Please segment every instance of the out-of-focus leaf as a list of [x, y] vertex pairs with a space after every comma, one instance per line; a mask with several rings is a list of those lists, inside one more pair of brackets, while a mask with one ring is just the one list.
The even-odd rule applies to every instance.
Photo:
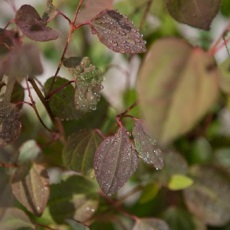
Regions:
[[139, 200], [140, 204], [142, 204], [146, 203], [154, 198], [158, 193], [160, 188], [158, 184], [156, 183], [152, 183], [147, 185], [146, 185], [143, 190], [143, 191]]
[[[81, 112], [76, 110], [74, 104], [74, 87], [70, 84], [57, 92], [50, 98], [49, 103], [49, 104], [54, 115], [58, 117], [63, 120], [71, 120], [78, 119], [82, 114]], [[57, 77], [53, 88], [56, 89], [66, 84], [68, 84], [69, 80], [59, 77]], [[53, 80], [53, 76], [46, 81], [46, 82], [44, 86], [45, 93], [47, 94], [49, 91], [51, 84]]]
[[0, 28], [0, 55], [7, 54], [5, 53], [9, 52], [9, 47], [10, 49], [13, 45], [13, 42], [12, 42], [17, 36], [16, 37], [16, 32], [12, 31], [13, 30], [8, 30]]
[[219, 65], [221, 71], [220, 80], [220, 84], [221, 90], [225, 93], [230, 94], [230, 58], [227, 58], [224, 62]]
[[194, 179], [194, 184], [188, 188], [183, 191], [184, 193], [185, 201], [189, 210], [207, 224], [214, 226], [220, 226], [226, 224], [230, 219], [230, 204], [228, 201], [230, 198], [230, 174], [221, 169], [216, 167], [203, 165], [191, 167], [190, 176]]
[[74, 220], [72, 220], [69, 219], [65, 221], [69, 224], [70, 227], [71, 225], [71, 229], [76, 230], [90, 230], [88, 227]]
[[11, 185], [13, 193], [16, 198], [26, 209], [32, 213], [37, 216], [40, 216], [45, 208], [49, 197], [49, 180], [48, 175], [46, 170], [43, 165], [33, 164], [32, 166], [28, 164], [27, 164], [20, 166], [15, 172], [12, 179], [12, 183]]
[[168, 225], [167, 224], [167, 223], [162, 220], [153, 218], [144, 218], [140, 219], [137, 219], [135, 224], [133, 228], [131, 229], [134, 230], [170, 230]]
[[[0, 171], [0, 205], [0, 220], [7, 209], [12, 205], [13, 205], [14, 198], [11, 190], [10, 183], [10, 179], [9, 175], [7, 175], [4, 171]], [[1, 224], [1, 220], [0, 222]]]
[[79, 172], [80, 172], [85, 175], [91, 170], [93, 169], [94, 154], [95, 154], [97, 148], [102, 141], [103, 140], [102, 138], [96, 131], [92, 130], [82, 130], [82, 131], [75, 133], [68, 137], [67, 143], [64, 148], [63, 151], [62, 155], [65, 166], [72, 170]]
[[95, 156], [94, 160], [94, 164], [95, 174], [98, 182], [101, 188], [106, 194], [110, 194], [114, 193], [125, 184], [135, 171], [137, 167], [138, 161], [137, 154], [133, 145], [130, 140], [128, 135], [124, 127], [120, 127], [114, 136], [107, 137], [100, 145], [97, 150]]
[[192, 185], [193, 184], [193, 180], [190, 178], [184, 175], [176, 174], [174, 174], [171, 178], [168, 184], [168, 188], [171, 190], [179, 190], [184, 189]]
[[161, 171], [157, 172], [157, 174], [159, 182], [160, 183], [166, 186], [167, 186], [169, 182], [173, 175], [177, 174], [181, 175], [185, 175], [186, 174], [188, 170], [188, 166], [187, 163], [183, 157], [178, 153], [172, 151], [165, 153], [164, 162], [164, 167]]
[[29, 76], [34, 76], [39, 75], [43, 73], [43, 68], [41, 63], [39, 51], [37, 47], [35, 45], [31, 44], [23, 44], [25, 45], [15, 47], [8, 55], [4, 58], [2, 67], [5, 74], [13, 79], [18, 79], [16, 80], [21, 81], [25, 78]]
[[178, 137], [192, 129], [195, 124], [205, 115], [215, 102], [219, 93], [219, 77], [220, 73], [212, 56], [198, 48], [194, 48], [180, 39], [174, 38], [168, 38], [159, 40], [152, 45], [143, 63], [139, 73], [138, 85], [139, 101], [148, 128], [153, 135], [162, 145], [166, 145], [170, 143]]
[[102, 84], [101, 84], [103, 80], [102, 72], [96, 67], [90, 63], [90, 59], [87, 57], [82, 58], [76, 57], [69, 57], [71, 58], [66, 58], [63, 63], [68, 69], [74, 78], [76, 78], [75, 85], [75, 93], [74, 98], [75, 106], [76, 110], [77, 110], [84, 113], [89, 111], [92, 110], [96, 110], [96, 106], [98, 102], [100, 99], [100, 92], [103, 88]]
[[226, 0], [222, 0], [221, 7], [221, 12], [225, 17], [229, 17], [230, 15], [230, 9], [229, 11], [230, 7], [230, 1]]
[[18, 138], [19, 135], [21, 130], [21, 124], [19, 120], [20, 115], [18, 109], [13, 105], [9, 103], [0, 102], [0, 147], [2, 147], [6, 145], [7, 144], [11, 143]]
[[50, 22], [52, 20], [57, 16], [58, 12], [57, 12], [55, 7], [52, 2], [54, 1], [52, 0], [47, 0], [46, 9], [42, 17], [42, 19], [46, 21], [46, 22]]
[[178, 229], [194, 230], [195, 228], [195, 224], [193, 220], [191, 215], [186, 211], [180, 208], [174, 207], [170, 207], [164, 212], [163, 217], [166, 222], [167, 222], [170, 227], [171, 230], [180, 230]]
[[219, 149], [215, 151], [214, 162], [219, 164], [225, 167], [225, 169], [229, 171], [230, 173], [230, 148], [223, 148]]
[[31, 160], [31, 161], [35, 159], [39, 154], [40, 152], [41, 154], [41, 150], [40, 148], [37, 144], [35, 140], [28, 140], [21, 145], [19, 149], [19, 155], [18, 162], [20, 163], [24, 163]]
[[106, 9], [112, 9], [113, 0], [96, 0], [98, 1], [92, 0], [84, 0], [77, 18], [77, 23], [84, 23], [88, 21], [93, 18], [102, 11]]
[[118, 11], [110, 10], [105, 10], [100, 12], [97, 16], [90, 21], [90, 26], [92, 30], [92, 33], [97, 34], [98, 37], [101, 43], [105, 45], [110, 49], [116, 52], [131, 54], [134, 54], [146, 52], [145, 42], [142, 37], [138, 30], [128, 18], [122, 15]]
[[8, 208], [0, 221], [0, 225], [2, 230], [16, 230], [14, 229], [21, 230], [34, 230], [35, 228], [28, 216], [21, 210], [17, 208]]
[[51, 192], [50, 198], [48, 204], [51, 214], [54, 220], [58, 223], [65, 223], [65, 219], [73, 219], [78, 221], [83, 222], [90, 218], [94, 213], [97, 208], [98, 204], [98, 188], [97, 184], [92, 181], [87, 179], [82, 176], [78, 175], [73, 175], [57, 184], [50, 185]]
[[220, 8], [221, 2], [221, 0], [202, 1], [198, 0], [165, 0], [165, 4], [169, 12], [173, 18], [179, 22], [187, 24], [191, 26], [206, 30], [210, 30], [210, 25], [213, 19], [217, 14]]
[[41, 18], [37, 12], [32, 6], [28, 5], [22, 5], [16, 14], [15, 21], [16, 24], [27, 37], [33, 40], [38, 41], [43, 41], [41, 42], [57, 39], [59, 35], [58, 32], [55, 31], [49, 27], [46, 26], [47, 22]]
[[[24, 94], [25, 96], [24, 89], [21, 85], [21, 84], [16, 81], [14, 85], [13, 91], [11, 97], [11, 103], [16, 104], [19, 102], [22, 102], [24, 99]], [[23, 104], [19, 105], [21, 106], [16, 106], [19, 107], [21, 108]]]
[[142, 120], [136, 120], [134, 126], [133, 130], [132, 132], [134, 137], [135, 147], [138, 153], [139, 157], [145, 161], [146, 163], [154, 165], [155, 168], [158, 169], [162, 169], [163, 167], [163, 154], [161, 150], [157, 144], [157, 141], [150, 137], [150, 136], [143, 125], [144, 124], [140, 121]]

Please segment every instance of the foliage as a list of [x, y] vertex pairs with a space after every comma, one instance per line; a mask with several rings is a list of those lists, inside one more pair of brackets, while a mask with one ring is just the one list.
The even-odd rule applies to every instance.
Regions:
[[[0, 227], [5, 230], [30, 229], [44, 229], [83, 230], [91, 229], [176, 230], [180, 229], [193, 230], [225, 230], [230, 228], [230, 137], [229, 106], [230, 84], [229, 18], [230, 6], [228, 0], [212, 0], [208, 1], [194, 0], [124, 0], [116, 1], [108, 0], [48, 1], [33, 5], [16, 5], [13, 0], [8, 0], [6, 8], [13, 13], [11, 18], [4, 10], [5, 4], [0, 5], [1, 21], [0, 38]], [[224, 17], [225, 29], [216, 37], [216, 28]], [[52, 75], [47, 73], [47, 66], [56, 65]], [[220, 60], [218, 54], [226, 48], [227, 52]], [[197, 33], [194, 38], [189, 32]]]

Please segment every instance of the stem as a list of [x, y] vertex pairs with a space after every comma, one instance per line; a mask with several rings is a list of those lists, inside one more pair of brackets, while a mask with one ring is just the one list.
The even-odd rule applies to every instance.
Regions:
[[13, 163], [6, 163], [0, 162], [0, 167], [9, 168], [14, 168], [18, 167], [18, 165]]
[[14, 83], [15, 85], [16, 80], [8, 77], [8, 81], [6, 87], [6, 89], [4, 95], [3, 102], [8, 103], [11, 101], [11, 97], [14, 87]]
[[147, 0], [147, 1], [144, 13], [142, 17], [141, 21], [139, 25], [139, 29], [140, 31], [143, 26], [146, 19], [147, 15], [151, 8], [151, 6], [153, 2], [153, 0]]
[[131, 111], [132, 109], [138, 105], [137, 101], [136, 101], [127, 109], [125, 110], [127, 111], [125, 111], [118, 116], [121, 117], [121, 118]]

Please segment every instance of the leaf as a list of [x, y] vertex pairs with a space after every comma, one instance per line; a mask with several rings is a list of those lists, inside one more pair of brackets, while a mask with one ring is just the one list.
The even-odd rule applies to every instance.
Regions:
[[21, 131], [21, 124], [19, 120], [20, 115], [18, 109], [12, 104], [8, 103], [0, 102], [0, 147], [2, 147], [15, 141], [18, 137]]
[[84, 222], [92, 216], [97, 208], [98, 204], [98, 186], [94, 182], [79, 175], [73, 175], [75, 176], [70, 176], [64, 180], [57, 184], [52, 184], [50, 187], [51, 190], [49, 202], [48, 204], [50, 212], [54, 220], [58, 223], [65, 223], [66, 219], [73, 219], [82, 222]]
[[82, 5], [81, 6], [80, 11], [77, 18], [77, 22], [80, 23], [84, 23], [88, 21], [93, 18], [103, 10], [108, 9], [112, 9], [113, 0], [96, 0], [98, 1], [92, 0], [84, 0]]
[[52, 0], [47, 0], [46, 9], [42, 17], [43, 20], [47, 22], [49, 22], [53, 20], [58, 14], [58, 13], [55, 7], [52, 2], [54, 1]]
[[88, 227], [74, 220], [71, 220], [69, 219], [65, 221], [69, 224], [69, 226], [73, 227], [70, 229], [77, 230], [90, 230]]
[[40, 216], [45, 208], [49, 197], [49, 180], [47, 172], [44, 166], [36, 164], [30, 165], [31, 164], [26, 164], [21, 166], [20, 166], [15, 172], [12, 179], [12, 183], [11, 185], [13, 193], [17, 200], [30, 212], [37, 216]]
[[8, 30], [0, 28], [0, 55], [3, 55], [9, 52], [9, 47], [10, 49], [13, 45], [13, 42], [16, 37], [17, 37], [17, 33], [16, 33], [12, 30]]
[[41, 152], [41, 150], [39, 146], [38, 145], [35, 140], [28, 140], [22, 144], [19, 149], [19, 153], [18, 162], [20, 163], [24, 163], [29, 161], [33, 161]]
[[103, 140], [102, 138], [96, 131], [92, 130], [85, 130], [75, 133], [68, 137], [67, 144], [64, 146], [62, 155], [63, 159], [64, 165], [70, 169], [75, 171], [80, 172], [84, 175], [86, 175], [89, 171], [89, 170], [93, 169], [94, 154], [95, 154], [97, 148], [102, 141]]
[[43, 73], [43, 69], [40, 58], [40, 53], [38, 49], [35, 45], [31, 44], [26, 44], [24, 45], [15, 47], [5, 58], [3, 62], [4, 66], [3, 65], [3, 69], [6, 75], [10, 77], [19, 81], [21, 81], [25, 78], [29, 76], [34, 76], [39, 75]]
[[[24, 100], [25, 92], [24, 94], [24, 89], [21, 85], [21, 84], [16, 81], [14, 85], [13, 91], [11, 97], [11, 103], [16, 104], [19, 102], [22, 102]], [[19, 105], [16, 106], [21, 109], [23, 104]]]
[[97, 16], [90, 21], [90, 26], [92, 30], [92, 33], [97, 34], [98, 37], [101, 43], [105, 45], [110, 49], [116, 52], [131, 54], [134, 54], [146, 52], [145, 42], [142, 37], [138, 30], [128, 18], [122, 15], [118, 11], [110, 10], [105, 10], [100, 12]]
[[154, 198], [155, 198], [158, 193], [160, 189], [160, 186], [155, 182], [153, 183], [151, 183], [145, 186], [142, 193], [140, 198], [139, 199], [140, 204], [143, 204], [148, 202]]
[[[54, 89], [58, 89], [59, 88], [66, 84], [68, 84], [63, 88], [54, 94], [52, 96], [49, 100], [49, 104], [54, 115], [58, 117], [63, 120], [72, 120], [77, 119], [82, 116], [81, 112], [76, 110], [74, 104], [74, 88], [70, 83], [69, 85], [69, 80], [60, 77], [56, 77], [56, 80], [53, 87]], [[49, 91], [52, 81], [53, 81], [53, 77], [51, 77], [45, 82], [44, 89], [46, 96]]]
[[184, 189], [192, 185], [193, 184], [193, 180], [190, 178], [184, 175], [176, 174], [174, 174], [171, 178], [168, 184], [168, 188], [171, 190], [176, 190], [174, 191]]
[[134, 230], [169, 230], [169, 225], [168, 227], [167, 223], [162, 220], [153, 218], [140, 218], [142, 219], [137, 219], [135, 224], [133, 228], [131, 229]]
[[200, 165], [198, 166], [194, 166], [191, 168], [190, 175], [194, 180], [194, 184], [188, 188], [183, 191], [184, 193], [185, 201], [188, 208], [192, 213], [198, 217], [205, 223], [212, 226], [221, 226], [227, 223], [230, 219], [230, 203], [228, 202], [230, 198], [230, 174], [219, 168], [211, 166], [205, 165]]
[[6, 212], [2, 219], [0, 219], [0, 223], [1, 229], [8, 230], [22, 229], [27, 230], [31, 230], [35, 229], [35, 228], [28, 216], [21, 210], [17, 208], [8, 208], [6, 211]]
[[136, 120], [134, 126], [134, 127], [132, 132], [134, 137], [135, 147], [138, 153], [139, 157], [149, 164], [153, 164], [156, 169], [162, 169], [163, 167], [163, 155], [161, 149], [158, 147], [157, 142], [157, 141], [150, 137], [150, 136], [147, 132], [143, 126], [143, 124], [140, 120]]
[[94, 162], [94, 166], [96, 178], [100, 186], [104, 193], [109, 194], [114, 193], [125, 184], [135, 171], [137, 167], [138, 161], [137, 154], [132, 143], [131, 142], [127, 133], [124, 127], [120, 127], [114, 136], [107, 137], [100, 145], [97, 150], [95, 155]]
[[165, 3], [166, 7], [173, 18], [179, 22], [187, 24], [191, 26], [206, 30], [210, 30], [210, 25], [213, 19], [217, 14], [220, 8], [221, 2], [221, 0], [212, 0], [208, 1], [192, 0], [194, 1], [188, 0], [165, 0]]
[[47, 22], [41, 18], [37, 12], [32, 6], [28, 5], [22, 5], [18, 11], [17, 12], [15, 18], [15, 22], [16, 24], [20, 29], [23, 33], [25, 35], [32, 40], [44, 42], [45, 41], [54, 40], [58, 38], [59, 34], [55, 31], [49, 27], [46, 26]]
[[154, 137], [158, 140], [161, 145], [168, 145], [178, 137], [192, 129], [197, 122], [210, 110], [217, 98], [219, 93], [219, 77], [220, 73], [212, 56], [197, 48], [192, 47], [180, 39], [174, 38], [168, 38], [159, 40], [152, 45], [144, 61], [140, 70], [137, 85], [140, 105], [148, 128]]
[[230, 93], [230, 58], [227, 58], [224, 62], [219, 65], [221, 71], [220, 80], [220, 87], [223, 92], [229, 95]]
[[96, 110], [96, 106], [98, 102], [100, 99], [100, 92], [103, 88], [102, 84], [101, 84], [103, 80], [102, 73], [99, 69], [90, 63], [90, 59], [87, 57], [80, 58], [78, 57], [72, 57], [68, 58], [65, 58], [63, 63], [68, 69], [74, 78], [76, 78], [75, 85], [75, 90], [74, 101], [76, 110], [85, 113], [91, 110]]

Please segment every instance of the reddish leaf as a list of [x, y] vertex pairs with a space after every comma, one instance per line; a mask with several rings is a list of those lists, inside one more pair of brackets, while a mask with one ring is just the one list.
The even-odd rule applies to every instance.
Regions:
[[137, 154], [132, 143], [131, 142], [127, 133], [126, 132], [125, 128], [121, 127], [114, 136], [111, 136], [105, 139], [98, 148], [95, 155], [94, 162], [94, 167], [97, 180], [101, 188], [106, 194], [110, 194], [114, 193], [125, 184], [135, 171], [137, 167], [138, 161]]
[[140, 158], [144, 160], [145, 162], [149, 164], [153, 164], [156, 169], [162, 169], [163, 167], [163, 154], [161, 150], [157, 144], [156, 140], [152, 139], [146, 130], [145, 129], [142, 122], [140, 120], [136, 120], [134, 125], [133, 132], [134, 140], [136, 149]]
[[188, 24], [188, 25], [206, 30], [208, 30], [213, 19], [217, 14], [220, 8], [221, 2], [221, 0], [211, 0], [207, 1], [201, 0], [165, 0], [165, 3], [167, 8], [169, 12], [172, 16], [174, 18], [178, 21], [182, 23]]
[[49, 180], [47, 172], [43, 166], [42, 165], [34, 164], [32, 166], [28, 164], [25, 164], [20, 167], [16, 170], [14, 175], [12, 179], [12, 189], [13, 193], [16, 198], [22, 205], [26, 207], [26, 209], [35, 215], [40, 216], [45, 208], [49, 197], [49, 190], [48, 183], [49, 185]]
[[18, 138], [19, 135], [21, 130], [21, 124], [19, 120], [20, 115], [18, 109], [13, 105], [9, 103], [0, 102], [0, 147], [2, 147], [6, 145], [7, 144], [11, 143]]
[[37, 41], [46, 41], [53, 40], [58, 38], [58, 32], [55, 31], [49, 27], [46, 27], [47, 22], [41, 18], [37, 12], [32, 6], [28, 5], [22, 5], [20, 9], [16, 12], [15, 22], [17, 25], [26, 36], [31, 39]]
[[105, 45], [110, 49], [116, 52], [131, 54], [141, 53], [146, 51], [145, 41], [142, 38], [142, 36], [139, 31], [128, 18], [122, 15], [118, 11], [110, 10], [104, 10], [89, 22], [93, 33], [97, 34], [98, 37], [101, 43]]
[[13, 32], [15, 31], [9, 30], [8, 30], [0, 28], [0, 54], [4, 54], [8, 52], [10, 47], [14, 46], [13, 45], [13, 40], [17, 37], [17, 33]]
[[93, 167], [93, 161], [96, 150], [99, 145], [102, 141], [102, 137], [99, 136], [97, 132], [88, 130], [84, 130], [73, 134], [68, 138], [67, 143], [64, 148], [63, 150], [63, 154], [62, 155], [64, 164], [70, 169], [73, 170], [80, 172], [83, 174], [87, 174]]

